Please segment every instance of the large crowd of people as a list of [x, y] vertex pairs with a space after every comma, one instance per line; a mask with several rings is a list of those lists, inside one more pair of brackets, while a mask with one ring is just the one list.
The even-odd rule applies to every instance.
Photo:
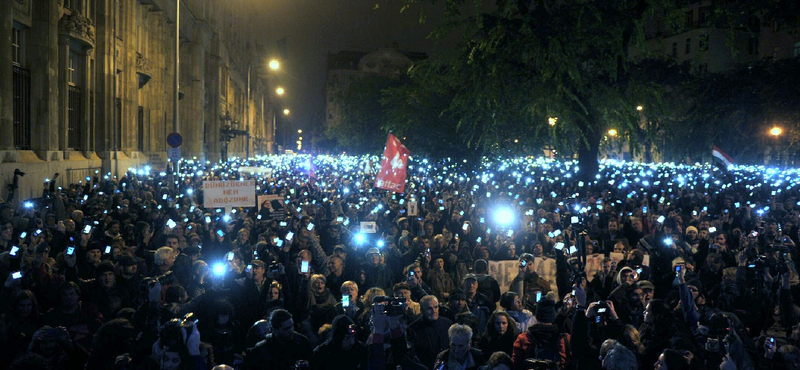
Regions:
[[[800, 173], [761, 168], [602, 163], [595, 182], [579, 181], [576, 163], [526, 158], [485, 160], [481, 163], [409, 161], [405, 194], [374, 189], [376, 157], [280, 155], [213, 164], [182, 160], [179, 175], [143, 168], [131, 169], [119, 178], [97, 172], [76, 185], [45, 181], [40, 199], [13, 199], [0, 209], [0, 280], [4, 281], [0, 311], [0, 369], [276, 369], [450, 369], [614, 369], [680, 370], [714, 368], [725, 370], [800, 369], [800, 307], [796, 306]], [[211, 209], [203, 206], [203, 181], [254, 179], [260, 203], [248, 208]], [[514, 278], [502, 287], [488, 266], [499, 261], [514, 261]], [[555, 275], [542, 277], [533, 266], [545, 259], [555, 260]], [[603, 266], [595, 273], [586, 274], [586, 260], [601, 257]]]

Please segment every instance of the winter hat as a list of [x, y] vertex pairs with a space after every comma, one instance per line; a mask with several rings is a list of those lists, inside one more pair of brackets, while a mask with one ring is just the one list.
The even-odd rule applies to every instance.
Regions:
[[103, 274], [110, 271], [110, 272], [114, 273], [115, 271], [114, 265], [110, 262], [106, 261], [99, 264], [96, 269], [96, 277], [98, 278]]
[[537, 303], [536, 308], [536, 313], [535, 315], [538, 322], [543, 323], [553, 323], [555, 320], [556, 314], [554, 301], [545, 296]]

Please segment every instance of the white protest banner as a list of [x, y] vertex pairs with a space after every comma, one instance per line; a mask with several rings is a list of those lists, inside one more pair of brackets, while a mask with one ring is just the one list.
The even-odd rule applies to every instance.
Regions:
[[[587, 257], [586, 266], [585, 270], [588, 281], [592, 281], [596, 273], [602, 269], [602, 262], [605, 256], [602, 254], [594, 254]], [[610, 258], [612, 258], [617, 264], [624, 259], [624, 254], [620, 253], [610, 253]], [[649, 266], [649, 254], [644, 256], [643, 265]]]
[[[489, 261], [489, 275], [496, 279], [501, 289], [501, 293], [505, 293], [509, 288], [513, 280], [519, 273], [519, 260], [511, 260], [509, 261]], [[548, 281], [552, 290], [557, 293], [555, 259], [546, 258], [536, 258], [534, 262], [534, 268], [536, 273], [542, 278]]]
[[238, 172], [248, 174], [259, 175], [263, 175], [266, 177], [271, 177], [272, 175], [272, 169], [264, 167], [245, 166], [241, 166], [238, 168]]
[[248, 180], [246, 181], [204, 181], [203, 185], [204, 195], [203, 203], [205, 208], [251, 207], [255, 207], [257, 204], [255, 190], [255, 180]]
[[[511, 260], [509, 261], [488, 261], [489, 265], [489, 275], [495, 278], [500, 286], [501, 293], [507, 292], [513, 279], [519, 274], [519, 260]], [[551, 289], [558, 294], [556, 283], [556, 264], [553, 258], [544, 257], [534, 259], [535, 272], [550, 283]], [[585, 270], [589, 281], [594, 278], [595, 273], [599, 271], [602, 267], [603, 254], [595, 254], [587, 257], [586, 267]], [[622, 253], [611, 253], [610, 257], [618, 263], [625, 258]], [[649, 256], [645, 255], [643, 265], [649, 265]]]

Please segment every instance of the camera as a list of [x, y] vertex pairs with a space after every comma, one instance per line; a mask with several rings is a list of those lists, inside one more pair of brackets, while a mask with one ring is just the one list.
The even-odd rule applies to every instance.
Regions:
[[158, 282], [164, 285], [170, 284], [175, 281], [175, 277], [172, 271], [169, 271], [164, 274], [159, 276], [148, 278], [143, 279], [142, 283], [145, 290], [153, 285]]
[[525, 360], [526, 370], [555, 370], [559, 369], [558, 363], [552, 360], [546, 360], [531, 358]]
[[402, 316], [405, 312], [405, 298], [392, 297], [384, 296], [375, 296], [372, 301], [373, 305], [378, 304], [383, 304], [384, 308], [383, 313], [389, 316]]

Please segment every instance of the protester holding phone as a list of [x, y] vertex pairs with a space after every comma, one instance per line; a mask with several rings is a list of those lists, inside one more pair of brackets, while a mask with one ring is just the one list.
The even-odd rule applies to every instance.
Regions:
[[508, 290], [515, 292], [521, 296], [524, 308], [534, 311], [536, 303], [536, 293], [548, 294], [551, 289], [551, 283], [538, 275], [535, 270], [535, 258], [532, 254], [524, 253], [519, 257], [519, 273], [512, 281]]

